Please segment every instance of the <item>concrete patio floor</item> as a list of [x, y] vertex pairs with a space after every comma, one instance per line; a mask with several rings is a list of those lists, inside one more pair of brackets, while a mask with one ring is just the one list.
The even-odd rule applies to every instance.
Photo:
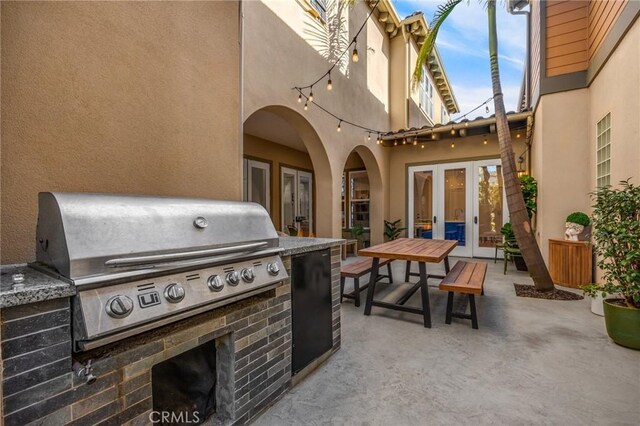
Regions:
[[[480, 330], [473, 330], [468, 320], [454, 319], [452, 325], [444, 324], [446, 293], [430, 288], [433, 328], [422, 328], [420, 316], [374, 308], [370, 317], [363, 316], [364, 302], [359, 309], [347, 298], [342, 306], [342, 347], [338, 352], [255, 421], [254, 425], [411, 425], [490, 424], [637, 425], [640, 402], [640, 352], [618, 346], [607, 338], [603, 319], [589, 312], [589, 300], [571, 301], [553, 301], [516, 297], [512, 283], [532, 283], [526, 273], [516, 272], [512, 264], [507, 276], [502, 274], [502, 263], [489, 262], [484, 296], [477, 299]], [[376, 298], [397, 298], [398, 287], [380, 284]], [[393, 262], [395, 281], [404, 281], [404, 262]], [[429, 273], [443, 272], [443, 265], [426, 265]], [[418, 307], [419, 292], [408, 303]], [[430, 280], [430, 285], [437, 285], [437, 280]]]

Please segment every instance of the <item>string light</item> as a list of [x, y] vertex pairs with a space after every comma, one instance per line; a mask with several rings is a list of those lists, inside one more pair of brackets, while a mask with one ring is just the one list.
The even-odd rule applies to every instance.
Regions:
[[369, 131], [368, 134], [367, 140], [370, 141], [371, 139], [371, 135]]
[[313, 86], [311, 86], [310, 95], [309, 93], [308, 100], [309, 102], [313, 102], [313, 91], [312, 93]]
[[415, 135], [413, 143], [414, 146], [417, 145], [418, 141], [418, 139], [417, 135]]
[[424, 149], [425, 145], [424, 147], [424, 144], [421, 144], [421, 149]]
[[397, 146], [398, 144], [397, 140], [394, 140], [394, 146]]
[[516, 134], [517, 139], [518, 138], [522, 137], [521, 136], [519, 132]]
[[406, 145], [407, 142], [406, 137], [403, 137], [403, 139], [402, 144], [405, 145]]
[[298, 101], [298, 103], [301, 103], [302, 101], [302, 94], [299, 94]]
[[485, 108], [487, 115], [490, 111], [488, 105], [485, 103]]
[[450, 130], [451, 135], [455, 135], [456, 132], [455, 131], [453, 128], [453, 125], [451, 130], [451, 132]]
[[451, 148], [455, 148], [455, 142], [452, 141], [451, 144]]
[[488, 142], [487, 138], [485, 135], [483, 139], [483, 143], [485, 146]]
[[330, 73], [329, 71], [328, 75], [327, 90], [331, 91], [332, 89], [332, 82]]
[[342, 120], [340, 120], [337, 127], [337, 132], [341, 132], [341, 124]]
[[309, 103], [305, 102], [304, 107], [304, 111], [307, 111], [308, 109], [308, 104]]
[[355, 64], [356, 63], [359, 61], [359, 56], [357, 48], [357, 40], [358, 39], [354, 38], [354, 48], [352, 54], [352, 60]]

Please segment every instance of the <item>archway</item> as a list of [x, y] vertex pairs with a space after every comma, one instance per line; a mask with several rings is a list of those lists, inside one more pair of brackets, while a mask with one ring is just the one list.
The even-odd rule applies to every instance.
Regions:
[[[331, 169], [327, 153], [315, 129], [300, 113], [287, 107], [278, 105], [270, 105], [257, 110], [248, 116], [243, 125], [243, 157], [245, 164], [244, 186], [245, 199], [262, 203], [269, 211], [276, 229], [288, 234], [311, 235], [326, 237], [333, 237], [333, 225], [331, 215], [317, 214], [318, 206], [333, 205]], [[266, 195], [263, 191], [264, 187], [269, 188]]]
[[357, 145], [346, 158], [343, 169], [343, 200], [342, 204], [343, 214], [343, 237], [352, 238], [354, 229], [361, 225], [364, 229], [362, 241], [363, 245], [373, 245], [383, 242], [384, 224], [384, 191], [380, 167], [376, 158], [370, 148], [364, 145]]

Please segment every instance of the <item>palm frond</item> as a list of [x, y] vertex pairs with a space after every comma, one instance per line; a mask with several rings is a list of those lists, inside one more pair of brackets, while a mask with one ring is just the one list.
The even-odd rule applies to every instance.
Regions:
[[419, 52], [418, 57], [413, 75], [413, 87], [415, 88], [418, 84], [422, 76], [423, 68], [423, 64], [425, 64], [435, 45], [438, 32], [440, 27], [456, 6], [464, 0], [448, 0], [445, 4], [439, 5], [435, 13], [425, 40]]

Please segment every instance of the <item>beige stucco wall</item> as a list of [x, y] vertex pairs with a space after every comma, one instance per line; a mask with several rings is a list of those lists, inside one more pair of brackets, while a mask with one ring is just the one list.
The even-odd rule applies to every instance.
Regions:
[[[402, 219], [403, 226], [406, 226], [408, 218], [407, 213], [407, 166], [412, 165], [443, 163], [449, 163], [482, 159], [499, 158], [499, 151], [496, 134], [488, 135], [489, 144], [483, 145], [483, 135], [456, 139], [455, 148], [451, 148], [451, 140], [447, 138], [439, 141], [428, 142], [423, 150], [419, 145], [415, 146], [411, 145], [386, 148], [390, 151], [390, 220]], [[522, 139], [516, 139], [514, 131], [512, 135], [514, 143], [514, 150], [517, 156], [524, 152], [526, 147]]]
[[238, 2], [1, 2], [2, 69], [2, 195], [2, 263], [26, 262], [34, 259], [34, 241], [38, 191], [79, 191], [154, 194], [233, 199], [241, 199], [241, 172]]
[[[244, 4], [245, 22], [244, 79], [244, 119], [259, 109], [266, 108], [284, 118], [297, 130], [306, 146], [313, 163], [316, 193], [316, 207], [321, 208], [316, 215], [316, 230], [319, 237], [341, 237], [341, 177], [349, 154], [357, 147], [372, 180], [372, 222], [376, 223], [372, 237], [373, 242], [382, 241], [382, 225], [388, 205], [388, 160], [386, 151], [375, 143], [375, 136], [368, 142], [366, 133], [343, 123], [341, 133], [336, 132], [337, 120], [321, 112], [313, 105], [305, 112], [297, 101], [297, 94], [291, 87], [311, 83], [329, 68], [328, 62], [309, 41], [304, 29], [311, 18], [304, 8], [296, 2], [272, 1], [250, 1]], [[385, 36], [366, 36], [373, 30], [383, 31], [377, 25], [368, 27], [358, 38], [360, 61], [356, 64], [349, 62], [346, 74], [332, 73], [333, 91], [326, 91], [326, 81], [322, 81], [314, 89], [314, 100], [339, 116], [372, 128], [383, 130], [389, 130], [388, 99], [382, 100], [378, 89], [370, 89], [369, 80], [383, 81], [387, 79], [387, 50]], [[357, 2], [349, 12], [349, 34], [355, 33], [369, 11], [368, 6], [362, 2]], [[376, 60], [365, 60], [365, 55], [376, 55]], [[278, 48], [265, 50], [265, 43]], [[376, 64], [375, 70], [368, 64]]]
[[548, 239], [563, 239], [565, 218], [574, 211], [588, 212], [590, 203], [588, 193], [592, 188], [589, 177], [590, 169], [590, 154], [589, 131], [586, 121], [589, 109], [588, 88], [574, 91], [552, 94], [541, 97], [535, 116], [534, 139], [532, 146], [532, 174], [538, 181], [538, 209], [536, 217], [536, 234], [544, 258], [548, 261]]
[[313, 170], [313, 165], [310, 157], [307, 153], [279, 144], [247, 134], [243, 134], [244, 148], [244, 156], [250, 158], [267, 162], [271, 164], [271, 184], [270, 188], [271, 200], [271, 217], [276, 229], [287, 232], [281, 225], [281, 196], [280, 187], [281, 167], [291, 167], [303, 170]]
[[640, 67], [638, 60], [640, 53], [640, 22], [637, 21], [627, 34], [588, 88], [542, 96], [535, 112], [535, 124], [532, 160], [533, 175], [538, 179], [539, 187], [537, 234], [544, 257], [548, 262], [548, 239], [553, 238], [563, 238], [565, 217], [573, 211], [583, 211], [590, 214], [592, 201], [588, 194], [596, 188], [596, 125], [607, 113], [611, 113], [611, 182], [614, 186], [621, 180], [631, 178], [636, 185], [640, 183]]

